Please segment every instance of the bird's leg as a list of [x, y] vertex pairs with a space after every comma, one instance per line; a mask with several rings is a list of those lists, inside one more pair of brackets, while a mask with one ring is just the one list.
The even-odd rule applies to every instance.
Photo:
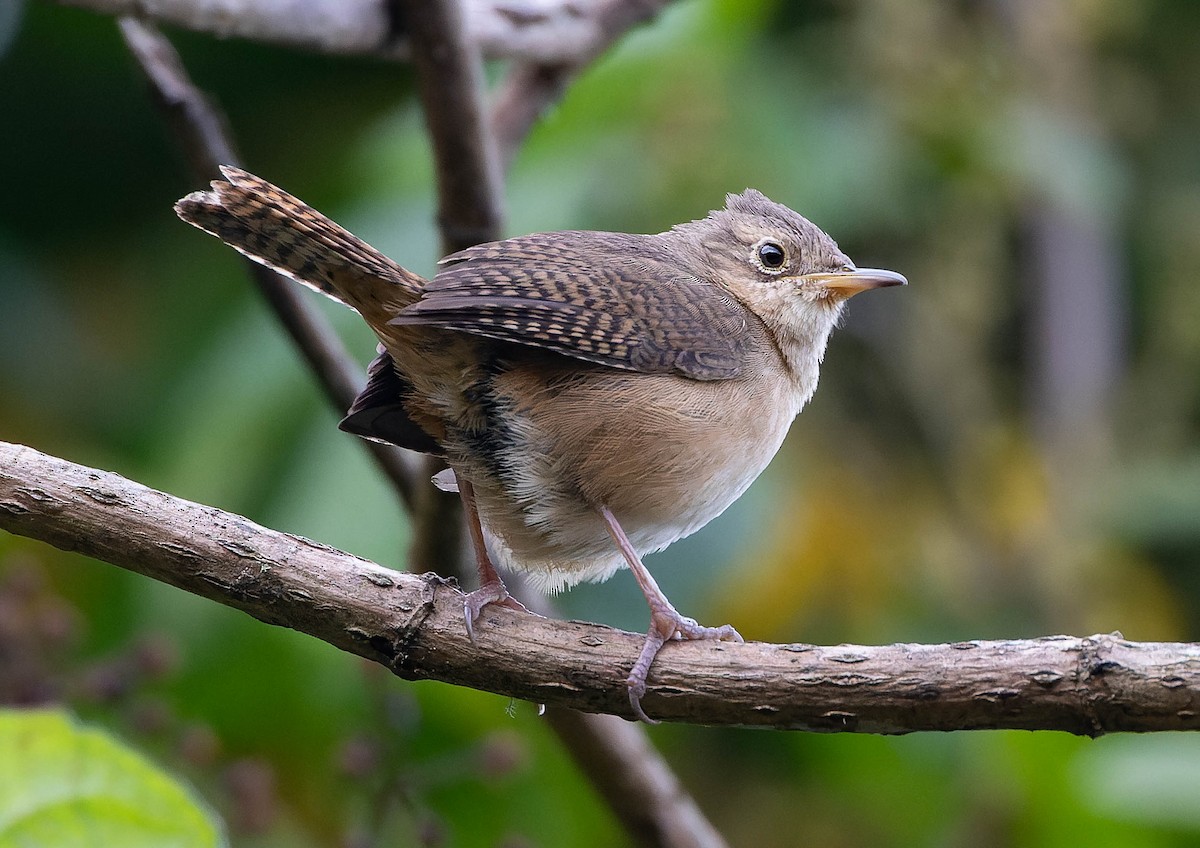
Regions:
[[657, 723], [646, 715], [639, 703], [646, 690], [648, 673], [657, 654], [667, 641], [675, 639], [699, 640], [706, 639], [740, 642], [745, 641], [732, 626], [710, 627], [699, 625], [695, 620], [681, 615], [669, 601], [643, 563], [617, 520], [606, 506], [599, 506], [599, 512], [611, 536], [626, 560], [650, 607], [651, 621], [642, 650], [626, 681], [633, 713], [640, 719], [648, 723]]
[[474, 625], [483, 607], [490, 603], [496, 603], [518, 610], [525, 610], [524, 606], [510, 595], [492, 561], [487, 549], [477, 508], [472, 484], [466, 479], [456, 474], [459, 494], [462, 501], [475, 556], [480, 585], [477, 589], [465, 595], [464, 602], [464, 613], [467, 632], [471, 642], [475, 643]]

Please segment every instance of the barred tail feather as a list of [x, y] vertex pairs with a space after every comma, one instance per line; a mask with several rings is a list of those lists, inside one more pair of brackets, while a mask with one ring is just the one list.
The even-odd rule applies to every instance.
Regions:
[[174, 205], [179, 218], [219, 238], [249, 258], [360, 311], [366, 317], [394, 315], [397, 310], [418, 299], [425, 282], [308, 205], [270, 183], [233, 166], [221, 166], [226, 180], [212, 181], [212, 190], [192, 192]]

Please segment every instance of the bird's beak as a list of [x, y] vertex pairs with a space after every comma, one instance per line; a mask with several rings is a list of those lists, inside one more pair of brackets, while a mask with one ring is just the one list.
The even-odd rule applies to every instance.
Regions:
[[826, 290], [834, 297], [844, 300], [864, 291], [878, 288], [908, 284], [905, 277], [893, 271], [878, 269], [863, 268], [836, 272], [807, 274], [802, 279]]

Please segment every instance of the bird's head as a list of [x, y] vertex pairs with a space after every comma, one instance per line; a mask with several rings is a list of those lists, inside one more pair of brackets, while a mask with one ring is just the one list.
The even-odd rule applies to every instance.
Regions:
[[846, 301], [855, 294], [872, 289], [907, 284], [904, 276], [888, 270], [857, 268], [824, 231], [793, 210], [771, 200], [752, 188], [741, 193], [727, 195], [725, 208], [711, 212], [706, 218], [679, 225], [665, 235], [676, 240], [711, 281], [723, 287], [765, 322], [781, 341], [787, 338], [819, 347], [819, 354]]

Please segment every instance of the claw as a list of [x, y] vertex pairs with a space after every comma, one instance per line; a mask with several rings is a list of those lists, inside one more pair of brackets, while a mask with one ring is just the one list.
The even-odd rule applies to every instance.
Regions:
[[651, 624], [641, 651], [626, 681], [631, 706], [636, 719], [649, 724], [660, 723], [646, 714], [640, 702], [646, 691], [648, 673], [658, 653], [667, 642], [673, 640], [711, 640], [744, 642], [744, 638], [729, 624], [718, 627], [708, 627], [700, 625], [693, 619], [680, 615], [670, 604], [660, 605], [652, 601], [652, 615]]
[[636, 718], [650, 724], [658, 723], [648, 717], [641, 706], [640, 701], [646, 690], [648, 673], [658, 652], [670, 640], [714, 640], [744, 642], [741, 636], [730, 624], [714, 628], [699, 625], [695, 620], [681, 615], [669, 601], [645, 566], [616, 518], [607, 506], [600, 505], [597, 509], [611, 537], [621, 552], [647, 600], [651, 613], [651, 624], [641, 651], [626, 681], [631, 707]]
[[496, 604], [520, 611], [527, 609], [521, 603], [511, 596], [491, 561], [486, 545], [474, 496], [474, 491], [469, 481], [455, 474], [452, 482], [443, 472], [436, 476], [443, 479], [441, 485], [454, 486], [462, 499], [474, 550], [480, 581], [480, 588], [467, 594], [464, 598], [464, 615], [467, 634], [472, 644], [476, 643], [474, 625], [486, 604]]
[[464, 615], [467, 634], [472, 644], [476, 643], [474, 632], [474, 625], [486, 604], [496, 604], [520, 611], [526, 610], [525, 606], [511, 596], [502, 582], [497, 580], [486, 582], [477, 589], [465, 595], [464, 600]]

